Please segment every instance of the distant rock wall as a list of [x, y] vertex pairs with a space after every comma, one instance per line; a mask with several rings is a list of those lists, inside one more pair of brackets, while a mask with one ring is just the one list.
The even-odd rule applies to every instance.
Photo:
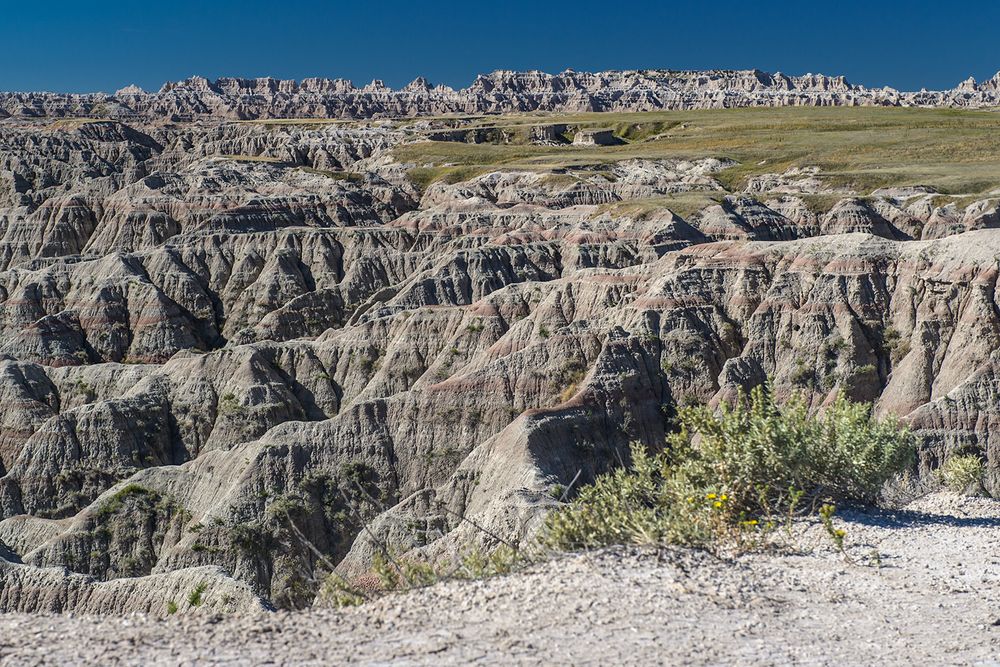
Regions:
[[842, 76], [808, 75], [796, 76], [752, 70], [673, 71], [669, 70], [618, 71], [587, 73], [569, 70], [559, 73], [500, 71], [478, 76], [468, 88], [457, 90], [441, 85], [433, 86], [421, 77], [398, 91], [377, 80], [361, 88], [344, 79], [308, 78], [298, 82], [292, 80], [221, 78], [213, 82], [200, 76], [165, 84], [157, 93], [148, 93], [130, 85], [111, 94], [0, 93], [0, 117], [89, 117], [162, 119], [176, 121], [198, 118], [247, 119], [296, 117], [335, 118], [371, 118], [419, 116], [452, 113], [497, 113], [543, 111], [639, 111], [714, 108], [802, 106], [921, 106], [955, 108], [976, 108], [1000, 105], [1000, 74], [980, 84], [971, 78], [946, 91], [901, 92], [888, 87], [871, 89], [851, 84]]

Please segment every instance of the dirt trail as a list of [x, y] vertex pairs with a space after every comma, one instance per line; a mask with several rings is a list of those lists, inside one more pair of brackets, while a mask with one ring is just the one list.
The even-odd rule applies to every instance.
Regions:
[[921, 499], [899, 512], [850, 512], [837, 520], [846, 528], [851, 564], [833, 550], [818, 526], [805, 527], [797, 539], [805, 554], [757, 555], [724, 561], [696, 551], [616, 549], [562, 558], [512, 576], [479, 582], [448, 582], [420, 591], [392, 596], [359, 608], [225, 618], [110, 618], [12, 615], [0, 618], [0, 665], [131, 664], [156, 665], [195, 664], [547, 664], [804, 665], [921, 664], [1000, 665], [1000, 502], [938, 494]]

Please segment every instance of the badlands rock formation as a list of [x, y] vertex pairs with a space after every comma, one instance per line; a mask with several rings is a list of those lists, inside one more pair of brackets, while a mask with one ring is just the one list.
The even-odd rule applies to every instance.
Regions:
[[796, 76], [752, 70], [677, 71], [671, 70], [615, 71], [588, 73], [569, 70], [555, 75], [539, 72], [498, 71], [478, 76], [469, 87], [457, 90], [441, 85], [433, 86], [421, 77], [397, 91], [377, 80], [359, 88], [348, 80], [309, 78], [298, 82], [294, 80], [222, 78], [213, 82], [198, 76], [178, 82], [169, 82], [153, 94], [131, 85], [110, 94], [0, 93], [0, 117], [96, 117], [122, 119], [175, 120], [202, 118], [252, 119], [269, 118], [364, 118], [435, 115], [450, 113], [500, 113], [538, 111], [648, 111], [652, 110], [790, 106], [882, 106], [980, 108], [1000, 105], [1000, 74], [979, 84], [971, 77], [953, 89], [942, 91], [901, 92], [891, 88], [868, 88], [848, 83], [845, 78], [811, 74]]
[[[630, 442], [660, 443], [678, 404], [718, 401], [770, 377], [781, 395], [804, 390], [817, 408], [839, 391], [901, 416], [922, 436], [919, 473], [928, 473], [950, 451], [980, 452], [989, 462], [987, 487], [999, 491], [1000, 319], [997, 295], [1000, 211], [994, 197], [959, 208], [923, 188], [893, 189], [865, 197], [824, 187], [822, 172], [806, 169], [749, 179], [745, 191], [726, 191], [716, 176], [733, 163], [710, 156], [698, 160], [630, 159], [562, 173], [502, 168], [464, 180], [417, 186], [392, 150], [424, 135], [400, 125], [126, 124], [119, 122], [7, 122], [0, 124], [0, 537], [0, 609], [24, 611], [183, 611], [202, 604], [221, 609], [306, 606], [334, 565], [345, 578], [364, 575], [376, 548], [447, 557], [499, 533], [515, 541], [530, 533], [564, 487], [586, 481], [623, 459]], [[232, 82], [170, 87], [156, 97], [125, 91], [158, 114], [180, 113], [164, 100], [208, 100], [244, 85]], [[714, 203], [682, 215], [617, 205], [700, 192]], [[276, 83], [264, 103], [300, 104], [302, 89]], [[818, 94], [855, 94], [842, 80], [814, 79], [807, 85]], [[768, 78], [766, 87], [796, 94], [803, 80]], [[312, 82], [308, 92], [354, 95], [346, 86]], [[817, 191], [840, 200], [827, 210], [816, 209], [806, 197]], [[244, 113], [208, 105], [205, 113]]]

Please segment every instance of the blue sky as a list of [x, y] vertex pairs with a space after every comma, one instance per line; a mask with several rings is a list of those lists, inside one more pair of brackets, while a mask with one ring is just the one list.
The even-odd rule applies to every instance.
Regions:
[[742, 1], [662, 2], [557, 1], [437, 2], [283, 0], [277, 3], [252, 0], [80, 1], [0, 0], [0, 90], [110, 91], [130, 83], [156, 90], [162, 82], [197, 74], [206, 76], [345, 77], [361, 84], [378, 77], [397, 87], [420, 75], [458, 87], [467, 85], [477, 73], [497, 69], [588, 70], [634, 68], [754, 68], [791, 73], [817, 72], [846, 75], [853, 82], [906, 89], [951, 87], [969, 75], [987, 79], [1000, 69], [996, 26], [1000, 24], [1000, 3], [895, 1], [787, 2]]

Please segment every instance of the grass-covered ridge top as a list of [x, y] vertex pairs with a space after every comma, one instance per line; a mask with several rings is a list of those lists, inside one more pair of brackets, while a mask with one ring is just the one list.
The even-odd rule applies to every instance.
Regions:
[[[1000, 114], [988, 111], [864, 107], [850, 108], [794, 107], [633, 113], [533, 114], [456, 120], [451, 124], [466, 128], [487, 127], [505, 129], [512, 142], [471, 144], [454, 141], [417, 141], [395, 149], [396, 159], [422, 167], [449, 170], [453, 177], [499, 169], [547, 170], [640, 158], [659, 159], [731, 158], [740, 164], [718, 174], [722, 184], [736, 190], [750, 177], [796, 167], [819, 166], [828, 185], [848, 187], [864, 195], [880, 187], [926, 185], [950, 195], [984, 194], [1000, 186]], [[530, 125], [563, 124], [580, 129], [613, 128], [624, 143], [614, 146], [534, 145], [523, 140]]]

